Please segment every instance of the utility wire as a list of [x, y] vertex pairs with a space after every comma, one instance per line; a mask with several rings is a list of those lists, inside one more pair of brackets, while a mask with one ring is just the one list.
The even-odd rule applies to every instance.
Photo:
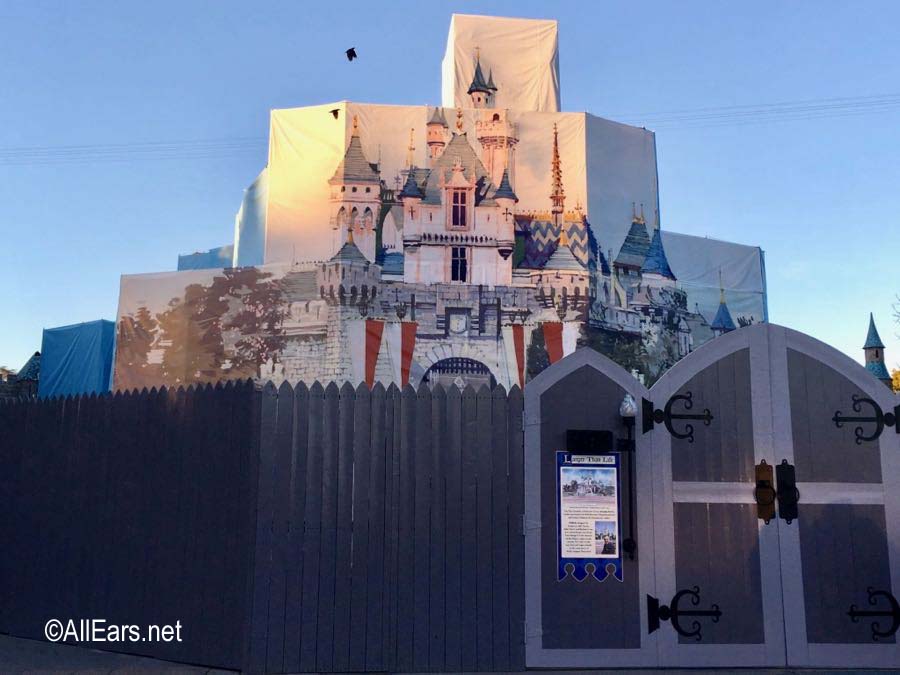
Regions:
[[[615, 114], [607, 117], [621, 122], [658, 129], [691, 129], [770, 124], [776, 122], [792, 122], [888, 113], [900, 111], [900, 93], [850, 97], [838, 97], [769, 103], [696, 108], [644, 113]], [[267, 139], [263, 137], [236, 137], [231, 138], [103, 144], [23, 146], [0, 147], [0, 166], [33, 166], [67, 164], [125, 163], [140, 161], [176, 161], [217, 159], [265, 151]]]

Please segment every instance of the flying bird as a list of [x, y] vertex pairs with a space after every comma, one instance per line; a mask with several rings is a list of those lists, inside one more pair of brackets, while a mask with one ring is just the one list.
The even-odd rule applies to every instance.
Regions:
[[347, 57], [348, 61], [353, 61], [357, 56], [355, 49], [355, 47], [350, 47], [352, 48], [347, 49], [345, 53]]
[[339, 109], [333, 109], [329, 111], [331, 115], [332, 115], [334, 119], [338, 119], [339, 113]]

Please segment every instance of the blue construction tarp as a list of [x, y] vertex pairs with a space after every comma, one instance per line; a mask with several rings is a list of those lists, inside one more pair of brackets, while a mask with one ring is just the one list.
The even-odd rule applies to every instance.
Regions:
[[38, 397], [48, 397], [106, 392], [110, 390], [110, 381], [115, 339], [115, 325], [113, 321], [99, 320], [43, 330], [40, 377], [38, 387]]

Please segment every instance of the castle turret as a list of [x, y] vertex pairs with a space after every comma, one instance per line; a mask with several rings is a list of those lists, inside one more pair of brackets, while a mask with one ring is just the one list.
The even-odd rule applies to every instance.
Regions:
[[735, 330], [737, 327], [734, 322], [726, 303], [724, 288], [722, 282], [721, 270], [719, 273], [720, 289], [720, 302], [715, 316], [710, 326], [716, 336]]
[[863, 347], [865, 358], [865, 367], [871, 374], [889, 387], [892, 387], [892, 379], [885, 365], [884, 352], [884, 345], [875, 326], [873, 314], [870, 312], [870, 321], [866, 341]]
[[671, 282], [675, 282], [676, 278], [669, 265], [662, 241], [661, 231], [658, 227], [654, 232], [641, 268], [641, 275], [646, 280], [654, 278], [658, 281], [667, 280]]
[[499, 208], [499, 214], [497, 231], [498, 247], [498, 252], [505, 261], [512, 253], [515, 245], [515, 216], [514, 207], [518, 199], [510, 183], [508, 171], [504, 170], [498, 187], [494, 194], [494, 199], [497, 203]]
[[493, 98], [496, 88], [491, 81], [490, 84], [484, 77], [480, 62], [480, 55], [476, 47], [476, 61], [475, 70], [472, 82], [468, 89], [468, 93], [471, 97], [474, 108], [480, 109], [493, 107]]
[[446, 146], [446, 141], [448, 129], [448, 124], [441, 108], [437, 107], [434, 111], [426, 126], [426, 140], [429, 151], [429, 158], [431, 162], [439, 158]]
[[628, 233], [613, 264], [615, 273], [620, 276], [639, 276], [650, 246], [650, 240], [643, 216], [636, 213], [633, 203], [632, 222]]
[[482, 113], [482, 119], [476, 122], [476, 137], [482, 148], [482, 161], [489, 174], [494, 185], [499, 185], [504, 172], [508, 171], [511, 184], [515, 185], [515, 147], [519, 140], [517, 136], [517, 126], [509, 121], [509, 115], [507, 110], [487, 110]]
[[375, 239], [376, 219], [381, 207], [381, 181], [377, 164], [370, 163], [364, 154], [359, 134], [357, 119], [354, 115], [350, 141], [343, 157], [334, 174], [328, 181], [332, 188], [330, 200], [332, 209], [331, 221], [333, 229], [337, 235], [333, 250], [338, 248], [351, 230], [355, 232], [357, 245], [364, 255], [371, 261], [375, 260]]

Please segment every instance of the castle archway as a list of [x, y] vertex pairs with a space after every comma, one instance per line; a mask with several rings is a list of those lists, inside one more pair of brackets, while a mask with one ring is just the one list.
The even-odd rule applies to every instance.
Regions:
[[422, 384], [431, 386], [438, 384], [446, 388], [455, 384], [460, 390], [469, 385], [477, 389], [484, 385], [493, 388], [496, 384], [496, 379], [489, 368], [482, 362], [466, 357], [452, 357], [439, 360], [429, 367], [422, 379]]

